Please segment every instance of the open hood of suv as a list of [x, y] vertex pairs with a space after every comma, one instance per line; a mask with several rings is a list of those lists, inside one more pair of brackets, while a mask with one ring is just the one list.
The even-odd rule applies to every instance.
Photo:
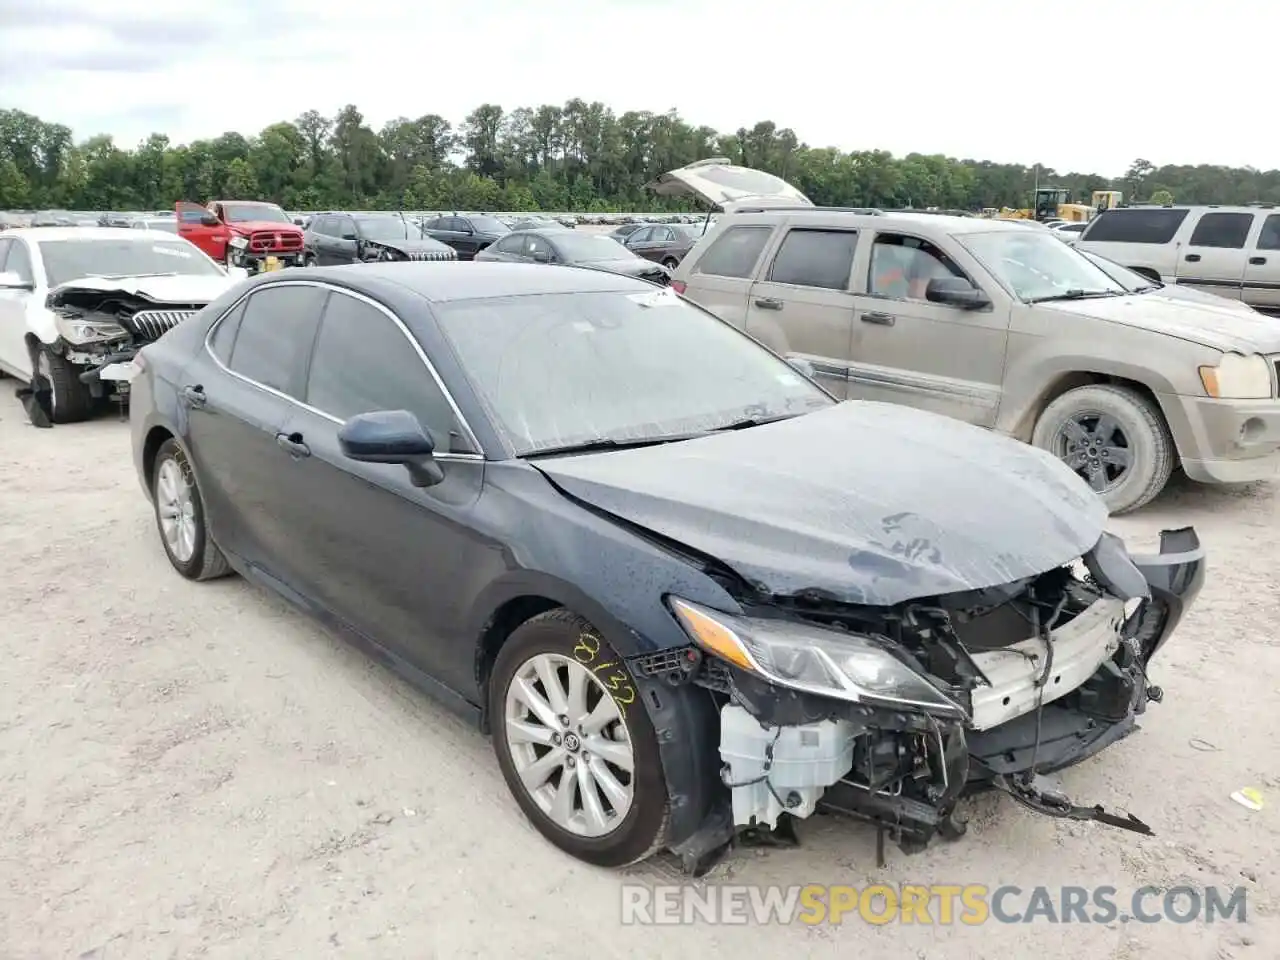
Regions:
[[647, 184], [646, 188], [662, 196], [695, 196], [712, 207], [725, 209], [749, 201], [764, 206], [792, 205], [797, 206], [813, 206], [812, 201], [793, 185], [771, 174], [747, 167], [732, 164], [727, 158], [717, 157], [701, 160], [663, 174]]

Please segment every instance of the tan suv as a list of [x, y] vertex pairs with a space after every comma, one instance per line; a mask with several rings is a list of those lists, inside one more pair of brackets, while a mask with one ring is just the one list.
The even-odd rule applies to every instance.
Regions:
[[997, 430], [1049, 450], [1077, 470], [1117, 513], [1136, 509], [1157, 495], [1177, 465], [1198, 482], [1238, 482], [1273, 477], [1280, 468], [1280, 403], [1277, 399], [1280, 321], [1239, 309], [1126, 290], [1098, 266], [1047, 232], [976, 218], [820, 208], [788, 196], [726, 199], [690, 175], [688, 190], [723, 208], [726, 214], [685, 259], [673, 277], [673, 289], [790, 358], [808, 361], [819, 381], [839, 397], [886, 401], [924, 408]]

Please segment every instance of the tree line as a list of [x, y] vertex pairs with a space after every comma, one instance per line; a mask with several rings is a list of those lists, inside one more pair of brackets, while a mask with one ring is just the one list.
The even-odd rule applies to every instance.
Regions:
[[329, 118], [312, 109], [290, 122], [274, 123], [253, 136], [231, 131], [212, 139], [177, 145], [159, 132], [132, 148], [119, 146], [105, 133], [77, 143], [70, 128], [18, 110], [0, 110], [0, 210], [56, 208], [87, 210], [164, 209], [177, 200], [266, 199], [298, 211], [331, 208], [513, 210], [606, 212], [689, 208], [682, 201], [659, 198], [644, 190], [644, 184], [664, 171], [713, 155], [768, 171], [795, 184], [820, 205], [970, 209], [1029, 206], [1035, 184], [1064, 187], [1084, 202], [1094, 190], [1121, 189], [1127, 201], [1198, 203], [1280, 202], [1280, 170], [1155, 164], [1140, 158], [1119, 178], [1047, 167], [913, 153], [900, 158], [881, 150], [844, 151], [804, 144], [793, 130], [765, 121], [727, 133], [685, 122], [676, 111], [615, 113], [602, 103], [572, 99], [568, 103], [506, 110], [495, 104], [480, 105], [457, 126], [438, 114], [394, 119], [376, 131], [353, 104]]

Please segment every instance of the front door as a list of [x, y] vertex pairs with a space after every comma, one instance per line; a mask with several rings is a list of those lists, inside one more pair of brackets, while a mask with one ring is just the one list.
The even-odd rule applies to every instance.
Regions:
[[1179, 250], [1176, 268], [1176, 283], [1232, 299], [1241, 300], [1247, 258], [1244, 251], [1245, 244], [1253, 226], [1256, 214], [1247, 212], [1210, 212], [1203, 214], [1195, 226], [1188, 243]]
[[1247, 256], [1242, 293], [1243, 301], [1256, 308], [1270, 310], [1280, 310], [1280, 214], [1267, 214], [1263, 220], [1255, 237], [1251, 237], [1246, 249]]
[[[26, 380], [32, 375], [31, 359], [26, 340], [28, 330], [27, 311], [36, 301], [35, 294], [30, 290], [14, 288], [0, 288], [0, 369]], [[35, 283], [29, 257], [22, 242], [16, 239], [4, 238], [0, 240], [0, 273], [14, 273], [21, 281]]]
[[968, 310], [926, 301], [925, 292], [929, 279], [959, 276], [971, 281], [949, 256], [924, 239], [893, 232], [877, 232], [870, 246], [866, 276], [859, 276], [849, 383], [850, 397], [893, 402], [937, 412], [986, 427], [994, 426], [1000, 398], [1010, 314], [1004, 307]]
[[208, 208], [196, 203], [185, 201], [178, 201], [175, 205], [178, 234], [195, 245], [212, 258], [221, 263], [226, 261], [226, 247], [230, 234], [229, 229], [215, 218]]
[[806, 359], [813, 366], [816, 380], [841, 400], [848, 395], [848, 372], [853, 338], [854, 300], [849, 287], [858, 237], [855, 230], [794, 228], [783, 231], [771, 257], [766, 254], [766, 267], [752, 285], [747, 299], [746, 332], [786, 358]]
[[[298, 533], [299, 587], [340, 620], [462, 694], [474, 692], [474, 637], [466, 637], [466, 620], [474, 590], [503, 564], [497, 545], [477, 539], [466, 519], [481, 492], [485, 461], [461, 441], [463, 432], [445, 396], [406, 334], [386, 310], [366, 299], [335, 291], [330, 298], [315, 345], [303, 408], [297, 408], [281, 430], [291, 443], [303, 445], [306, 454], [294, 458], [283, 484], [290, 492], [286, 523]], [[381, 410], [410, 410], [433, 435], [445, 480], [429, 488], [414, 487], [404, 466], [361, 463], [344, 458], [337, 439], [341, 423], [357, 414]]]

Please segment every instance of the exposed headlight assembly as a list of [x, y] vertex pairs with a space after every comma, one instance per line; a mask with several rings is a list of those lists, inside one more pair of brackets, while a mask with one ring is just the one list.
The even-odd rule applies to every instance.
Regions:
[[893, 709], [908, 709], [957, 718], [965, 718], [965, 710], [897, 656], [886, 642], [871, 637], [840, 633], [802, 622], [738, 617], [670, 596], [668, 604], [685, 631], [701, 649], [777, 685], [822, 696]]
[[55, 315], [55, 326], [64, 340], [75, 345], [81, 345], [96, 342], [108, 341], [128, 336], [128, 331], [122, 326], [116, 323], [107, 321], [91, 321], [67, 318], [60, 315]]
[[248, 246], [248, 239], [242, 236], [235, 236], [228, 240], [228, 246], [238, 250], [245, 250]]
[[1225, 353], [1216, 366], [1200, 366], [1199, 374], [1207, 396], [1220, 399], [1267, 399], [1273, 396], [1271, 364], [1262, 356]]

